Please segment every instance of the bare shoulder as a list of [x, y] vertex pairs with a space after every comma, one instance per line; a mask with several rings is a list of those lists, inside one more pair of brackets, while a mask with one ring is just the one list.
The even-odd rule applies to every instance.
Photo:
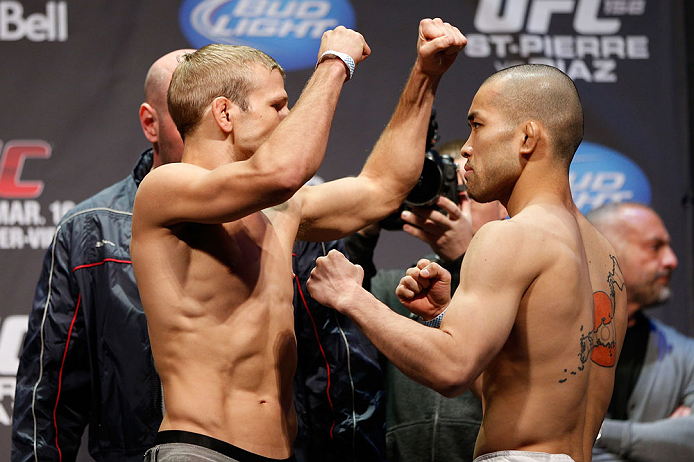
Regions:
[[615, 251], [613, 247], [610, 243], [583, 215], [578, 215], [577, 221], [586, 246], [586, 250], [590, 252], [601, 252], [607, 254], [615, 255]]
[[195, 165], [183, 163], [169, 163], [161, 166], [150, 171], [142, 180], [138, 189], [138, 195], [143, 195], [150, 194], [161, 188], [166, 191], [170, 191], [178, 185], [190, 180], [209, 171]]
[[166, 164], [150, 171], [142, 180], [136, 192], [133, 209], [133, 235], [141, 238], [143, 230], [157, 228], [165, 221], [165, 213], [174, 197], [178, 197], [179, 186], [186, 177], [191, 182], [191, 176], [197, 167], [187, 164], [175, 163], [177, 164]]
[[542, 237], [538, 235], [537, 226], [528, 220], [519, 220], [512, 218], [506, 220], [489, 222], [480, 228], [473, 238], [466, 252], [461, 270], [465, 273], [462, 277], [466, 277], [470, 281], [482, 279], [505, 281], [515, 279], [526, 282], [530, 281], [542, 271], [544, 265], [543, 259], [538, 256], [544, 250]]
[[613, 247], [605, 237], [593, 227], [591, 223], [581, 215], [577, 219], [580, 227], [591, 277], [591, 283], [595, 293], [604, 291], [609, 293], [615, 308], [617, 312], [626, 305], [626, 293], [621, 268], [615, 251]]
[[529, 207], [513, 217], [505, 220], [488, 222], [475, 235], [473, 240], [483, 244], [487, 251], [500, 252], [517, 258], [524, 257], [530, 257], [534, 260], [552, 251], [553, 240], [562, 235], [562, 220], [542, 209]]

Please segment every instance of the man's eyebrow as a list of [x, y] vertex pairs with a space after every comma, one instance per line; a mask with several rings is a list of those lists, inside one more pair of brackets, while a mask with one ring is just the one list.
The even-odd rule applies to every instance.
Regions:
[[468, 114], [467, 119], [469, 121], [471, 121], [477, 117], [478, 113], [475, 111], [473, 111]]

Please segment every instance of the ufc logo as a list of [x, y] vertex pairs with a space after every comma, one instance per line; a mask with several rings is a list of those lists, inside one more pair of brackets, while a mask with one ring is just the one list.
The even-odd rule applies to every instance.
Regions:
[[17, 371], [19, 360], [18, 360], [22, 346], [23, 341], [28, 325], [28, 315], [12, 315], [5, 318], [0, 329], [0, 375], [15, 375]]
[[[0, 198], [21, 198], [26, 199], [39, 197], [43, 190], [44, 184], [42, 181], [23, 181], [20, 179], [25, 159], [30, 158], [38, 158], [45, 159], [50, 158], [52, 150], [49, 144], [42, 140], [16, 140], [5, 143], [4, 148], [0, 157]], [[0, 148], [2, 144], [0, 141]]]
[[[598, 14], [602, 0], [480, 0], [474, 19], [474, 25], [477, 30], [483, 33], [516, 33], [522, 30], [527, 15], [526, 31], [533, 34], [548, 34], [552, 16], [556, 14], [563, 14], [574, 13], [573, 27], [577, 33], [589, 35], [609, 35], [617, 33], [621, 27], [621, 20], [614, 18], [598, 18]], [[502, 10], [503, 1], [506, 7]]]

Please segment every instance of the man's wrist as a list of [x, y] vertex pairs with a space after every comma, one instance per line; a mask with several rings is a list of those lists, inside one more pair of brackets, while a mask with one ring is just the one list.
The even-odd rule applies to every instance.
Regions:
[[327, 50], [319, 56], [318, 61], [317, 59], [316, 67], [322, 62], [327, 59], [334, 58], [340, 59], [344, 64], [347, 69], [348, 76], [347, 76], [346, 80], [350, 80], [354, 73], [355, 67], [355, 63], [353, 59], [349, 54], [332, 50]]
[[435, 328], [439, 328], [441, 324], [444, 315], [447, 309], [447, 306], [444, 310], [431, 320], [425, 321], [421, 316], [417, 316], [416, 320], [421, 324], [422, 324], [429, 327]]

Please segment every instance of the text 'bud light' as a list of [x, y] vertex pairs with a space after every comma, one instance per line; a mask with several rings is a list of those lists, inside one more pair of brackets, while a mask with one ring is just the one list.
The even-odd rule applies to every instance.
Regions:
[[629, 201], [642, 203], [648, 205], [651, 200], [651, 187], [647, 177], [637, 164], [623, 154], [601, 145], [584, 141], [579, 147], [570, 166], [570, 183], [573, 199], [580, 211], [584, 213], [608, 203], [613, 203]]
[[179, 12], [179, 21], [182, 31], [192, 46], [198, 48], [211, 43], [217, 43], [248, 46], [261, 50], [275, 59], [287, 72], [309, 68], [315, 65], [322, 35], [326, 31], [342, 25], [348, 28], [355, 28], [355, 13], [350, 3], [345, 0], [185, 0]]

